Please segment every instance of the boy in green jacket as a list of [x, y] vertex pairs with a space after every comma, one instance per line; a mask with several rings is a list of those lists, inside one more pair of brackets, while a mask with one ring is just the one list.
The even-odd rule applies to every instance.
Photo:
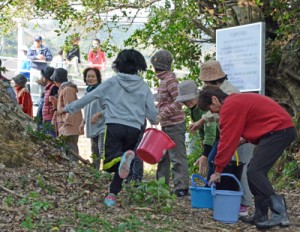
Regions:
[[[202, 110], [197, 106], [198, 98], [198, 89], [196, 83], [192, 80], [186, 80], [178, 85], [178, 95], [175, 102], [180, 102], [187, 106], [190, 110], [191, 118], [194, 123], [203, 117], [201, 116], [207, 112]], [[199, 131], [202, 147], [203, 151], [201, 157], [197, 160], [195, 164], [199, 166], [199, 170], [203, 176], [206, 174], [207, 158], [215, 142], [217, 134], [217, 126], [216, 121], [208, 124], [207, 123], [200, 127], [198, 131]]]

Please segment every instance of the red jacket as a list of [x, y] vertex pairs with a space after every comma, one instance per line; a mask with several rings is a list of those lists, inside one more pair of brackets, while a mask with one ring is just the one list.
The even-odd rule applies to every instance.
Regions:
[[30, 93], [29, 92], [26, 88], [19, 87], [15, 87], [16, 94], [18, 102], [18, 104], [22, 106], [22, 108], [23, 112], [27, 114], [31, 117], [33, 117], [33, 105]]
[[216, 172], [222, 172], [224, 168], [229, 162], [239, 144], [240, 137], [242, 137], [250, 142], [254, 144], [258, 144], [262, 136], [266, 135], [267, 133], [280, 130], [294, 126], [294, 125], [290, 116], [282, 107], [273, 100], [265, 96], [253, 93], [243, 93], [239, 94], [233, 94], [227, 97], [224, 102], [219, 113], [220, 115], [220, 140], [216, 157], [215, 158]]
[[104, 51], [103, 53], [99, 48], [95, 53], [93, 49], [91, 49], [88, 54], [88, 62], [91, 64], [93, 64], [92, 67], [95, 67], [99, 69], [99, 70], [103, 70], [106, 68], [101, 65], [104, 65], [106, 63], [106, 59]]

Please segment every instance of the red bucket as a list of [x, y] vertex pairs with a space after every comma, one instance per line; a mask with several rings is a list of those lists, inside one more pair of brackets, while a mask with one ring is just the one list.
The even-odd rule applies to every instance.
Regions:
[[172, 139], [166, 134], [164, 132], [154, 128], [149, 128], [145, 130], [143, 137], [136, 151], [136, 152], [140, 159], [147, 163], [151, 164], [155, 164], [159, 162], [163, 156], [166, 151], [167, 150], [172, 148], [176, 145]]

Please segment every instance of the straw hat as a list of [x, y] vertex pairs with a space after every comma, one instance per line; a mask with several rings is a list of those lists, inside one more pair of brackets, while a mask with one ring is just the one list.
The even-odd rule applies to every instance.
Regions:
[[212, 81], [217, 80], [221, 78], [225, 77], [226, 74], [223, 71], [219, 62], [215, 60], [210, 60], [201, 65], [200, 74], [199, 79], [202, 81]]
[[176, 99], [176, 102], [185, 102], [194, 99], [196, 99], [198, 95], [198, 89], [196, 83], [192, 80], [187, 80], [178, 84], [178, 95]]

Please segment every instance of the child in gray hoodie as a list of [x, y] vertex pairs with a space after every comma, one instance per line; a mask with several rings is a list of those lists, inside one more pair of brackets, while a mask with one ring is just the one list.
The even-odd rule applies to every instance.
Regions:
[[154, 99], [151, 90], [144, 80], [137, 74], [146, 70], [147, 66], [145, 59], [141, 53], [133, 49], [125, 49], [119, 53], [116, 59], [113, 63], [113, 69], [116, 71], [117, 75], [110, 78], [104, 82], [91, 92], [87, 94], [80, 99], [71, 103], [64, 107], [65, 108], [57, 113], [67, 112], [74, 113], [96, 99], [103, 100], [107, 103], [104, 113], [105, 122], [106, 126], [105, 149], [103, 161], [103, 170], [115, 173], [112, 181], [110, 185], [110, 192], [105, 199], [104, 204], [109, 207], [116, 204], [116, 195], [121, 191], [123, 179], [128, 177], [131, 162], [135, 155], [133, 151], [135, 147], [146, 117], [154, 125], [157, 120], [157, 110], [154, 103]]

